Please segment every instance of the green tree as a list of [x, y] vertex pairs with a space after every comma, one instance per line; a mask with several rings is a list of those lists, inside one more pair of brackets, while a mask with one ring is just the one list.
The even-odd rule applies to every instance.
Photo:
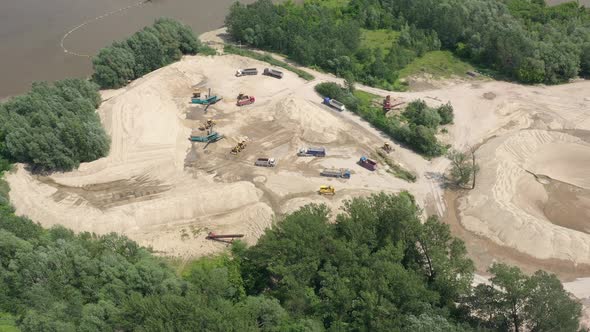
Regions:
[[455, 150], [451, 149], [447, 154], [447, 158], [451, 161], [451, 175], [456, 184], [460, 186], [464, 186], [475, 176], [479, 169], [478, 165], [474, 164], [474, 160], [468, 156], [468, 154]]
[[468, 301], [473, 317], [489, 328], [506, 330], [511, 328], [515, 331], [529, 330], [534, 331], [578, 331], [581, 304], [570, 298], [557, 278], [544, 272], [539, 271], [529, 278], [516, 267], [512, 267], [502, 264], [494, 264], [488, 271], [494, 275], [490, 280], [491, 284], [481, 284], [477, 286]]
[[452, 104], [448, 103], [437, 108], [437, 111], [441, 119], [440, 123], [441, 125], [452, 124], [454, 119], [454, 114]]
[[94, 73], [92, 77], [95, 82], [104, 88], [118, 88], [126, 85], [128, 81], [134, 79], [136, 76], [134, 72], [135, 64], [134, 54], [128, 48], [119, 46], [114, 46], [101, 49], [98, 54], [93, 60]]

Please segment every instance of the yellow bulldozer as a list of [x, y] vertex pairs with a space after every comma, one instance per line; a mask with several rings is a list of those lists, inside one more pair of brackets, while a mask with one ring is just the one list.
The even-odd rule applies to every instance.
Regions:
[[335, 188], [332, 186], [321, 185], [319, 191], [318, 191], [320, 195], [335, 195]]

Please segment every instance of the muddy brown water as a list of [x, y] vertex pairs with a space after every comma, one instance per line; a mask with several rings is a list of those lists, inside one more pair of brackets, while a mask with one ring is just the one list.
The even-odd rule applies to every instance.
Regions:
[[[189, 25], [198, 34], [221, 27], [229, 7], [235, 0], [154, 0], [105, 17], [99, 20], [91, 21], [96, 17], [138, 3], [138, 0], [5, 0], [0, 2], [0, 99], [27, 91], [33, 81], [56, 80], [71, 77], [84, 77], [91, 74], [91, 58], [66, 54], [60, 44], [62, 37], [73, 28], [87, 21], [91, 22], [68, 36], [63, 43], [67, 50], [81, 54], [94, 55], [101, 48], [108, 45], [114, 41], [124, 39], [143, 27], [152, 23], [157, 17], [169, 17], [177, 19]], [[240, 1], [250, 4], [253, 0]]]
[[[83, 23], [110, 12], [136, 4], [138, 0], [4, 0], [0, 4], [0, 99], [26, 92], [33, 81], [56, 80], [71, 77], [84, 77], [91, 74], [91, 58], [66, 54], [60, 44], [62, 37], [73, 28]], [[69, 35], [64, 42], [66, 49], [79, 54], [94, 55], [101, 48], [108, 45], [115, 40], [121, 40], [143, 27], [150, 24], [158, 17], [171, 17], [190, 25], [197, 34], [221, 27], [229, 7], [235, 0], [152, 0], [143, 5], [134, 7], [92, 22]], [[548, 0], [552, 5], [566, 0]], [[581, 4], [590, 5], [590, 0], [580, 0]], [[255, 0], [241, 0], [242, 3], [251, 3]]]

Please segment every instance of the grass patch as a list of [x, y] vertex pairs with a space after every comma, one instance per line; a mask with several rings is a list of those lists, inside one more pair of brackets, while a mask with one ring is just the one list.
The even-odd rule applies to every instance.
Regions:
[[455, 56], [449, 51], [433, 51], [427, 52], [424, 56], [415, 59], [404, 68], [399, 71], [399, 77], [402, 78], [419, 74], [426, 73], [433, 75], [436, 78], [447, 78], [455, 75], [460, 76], [464, 76], [467, 71], [474, 71], [474, 67]]
[[217, 51], [213, 48], [205, 44], [201, 43], [200, 48], [199, 46], [197, 54], [202, 55], [208, 56], [212, 56], [217, 55]]
[[396, 42], [401, 32], [386, 29], [370, 30], [365, 29], [361, 29], [360, 44], [362, 48], [372, 48], [370, 49], [379, 48], [383, 48], [381, 49], [389, 48]]
[[381, 161], [389, 166], [387, 172], [398, 178], [399, 178], [408, 182], [415, 182], [417, 178], [415, 174], [405, 169], [400, 165], [396, 163], [388, 157], [386, 153], [378, 149], [377, 148], [375, 158]]
[[224, 52], [227, 53], [234, 54], [251, 58], [261, 61], [266, 62], [274, 66], [280, 67], [290, 71], [296, 74], [305, 80], [310, 81], [316, 78], [307, 72], [297, 68], [282, 61], [275, 59], [271, 55], [267, 54], [263, 54], [249, 50], [245, 49], [238, 48], [232, 45], [224, 45]]
[[362, 106], [363, 105], [371, 105], [372, 102], [376, 100], [380, 100], [384, 98], [377, 95], [368, 92], [362, 91], [358, 89], [354, 91], [354, 96], [358, 99]]
[[0, 312], [0, 332], [18, 332], [21, 330], [20, 329], [16, 327], [16, 322], [14, 316], [8, 313]]

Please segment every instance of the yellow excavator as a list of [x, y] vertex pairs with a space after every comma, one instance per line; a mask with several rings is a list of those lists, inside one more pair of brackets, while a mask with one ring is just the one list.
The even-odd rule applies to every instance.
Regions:
[[387, 153], [389, 153], [393, 151], [393, 147], [388, 143], [386, 141], [382, 147], [383, 150]]
[[318, 191], [320, 195], [335, 195], [335, 188], [332, 186], [321, 185], [319, 191]]
[[207, 130], [213, 127], [216, 123], [215, 121], [211, 119], [207, 119], [207, 121], [203, 123], [201, 127], [198, 128], [201, 130]]
[[237, 145], [231, 150], [231, 154], [237, 154], [243, 150], [246, 146], [246, 144], [245, 140], [240, 140]]

